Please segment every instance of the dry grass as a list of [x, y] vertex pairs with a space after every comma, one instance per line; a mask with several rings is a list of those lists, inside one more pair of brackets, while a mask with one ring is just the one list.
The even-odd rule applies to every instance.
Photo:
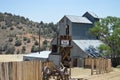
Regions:
[[[15, 54], [16, 53], [18, 49], [19, 50], [21, 51], [23, 46], [27, 47], [26, 48], [25, 54], [26, 53], [31, 53], [31, 49], [34, 44], [34, 43], [36, 39], [39, 43], [39, 36], [37, 35], [27, 33], [23, 35], [17, 35], [18, 38], [22, 40], [23, 40], [23, 37], [25, 37], [29, 39], [30, 39], [30, 43], [25, 42], [27, 41], [22, 41], [22, 45], [18, 47], [14, 47], [16, 48]], [[41, 37], [40, 38], [40, 46], [44, 45], [43, 44], [43, 40], [44, 42], [45, 38]], [[47, 44], [50, 45], [51, 39], [46, 39], [49, 43]], [[37, 47], [38, 47], [38, 46], [37, 45]]]

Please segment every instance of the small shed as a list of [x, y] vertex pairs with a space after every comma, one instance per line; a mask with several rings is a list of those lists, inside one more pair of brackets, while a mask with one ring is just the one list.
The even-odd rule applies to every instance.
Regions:
[[97, 57], [95, 58], [99, 57], [102, 57], [100, 52], [99, 52], [98, 48], [101, 44], [105, 44], [99, 40], [72, 40], [73, 49], [72, 47], [71, 51], [72, 65], [75, 67], [79, 66], [80, 67], [84, 67], [84, 59], [88, 57]]
[[24, 55], [23, 58], [24, 61], [37, 60], [41, 60], [43, 62], [48, 60], [49, 54], [52, 52], [50, 51], [41, 51], [39, 55], [39, 52], [32, 53]]

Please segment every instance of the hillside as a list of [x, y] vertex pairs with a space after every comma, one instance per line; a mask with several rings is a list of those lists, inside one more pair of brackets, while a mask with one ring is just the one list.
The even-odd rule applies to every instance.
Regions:
[[52, 23], [45, 23], [41, 21], [42, 22], [34, 22], [30, 20], [29, 19], [22, 16], [16, 15], [14, 15], [10, 13], [0, 13], [0, 54], [22, 54], [26, 53], [35, 52], [39, 50], [39, 28], [40, 30], [40, 50], [43, 50], [50, 49], [50, 43], [51, 39], [55, 37], [56, 35], [57, 29], [57, 25]]

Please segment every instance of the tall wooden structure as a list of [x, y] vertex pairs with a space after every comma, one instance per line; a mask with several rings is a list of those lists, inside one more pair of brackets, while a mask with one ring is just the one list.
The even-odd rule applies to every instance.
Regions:
[[72, 46], [71, 45], [71, 41], [72, 39], [70, 35], [69, 37], [69, 25], [67, 25], [66, 28], [66, 35], [62, 36], [64, 35], [61, 35], [59, 40], [60, 40], [59, 52], [61, 56], [61, 60], [62, 64], [66, 67], [70, 67], [70, 63], [71, 59], [70, 54]]
[[[52, 48], [52, 52], [51, 52], [50, 56], [52, 56], [50, 60], [54, 62], [55, 64], [59, 66], [59, 62], [61, 62], [65, 65], [68, 65], [69, 67], [68, 63], [71, 60], [72, 67], [84, 67], [84, 58], [89, 57], [87, 56], [92, 57], [100, 57], [100, 53], [97, 48], [98, 47], [100, 46], [98, 45], [104, 44], [99, 40], [97, 40], [96, 37], [90, 34], [89, 31], [90, 28], [93, 28], [94, 24], [94, 22], [99, 21], [99, 19], [97, 15], [91, 12], [87, 12], [82, 16], [66, 15], [59, 21], [58, 26], [58, 36], [51, 41]], [[71, 49], [71, 45], [73, 46]]]

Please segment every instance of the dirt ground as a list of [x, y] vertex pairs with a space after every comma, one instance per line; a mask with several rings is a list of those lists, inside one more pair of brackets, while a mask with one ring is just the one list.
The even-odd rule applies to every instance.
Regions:
[[[90, 69], [76, 68], [72, 68], [71, 71], [71, 79], [69, 80], [79, 80], [77, 79], [84, 80], [120, 80], [120, 69], [114, 68], [112, 68], [112, 71], [108, 73], [106, 73], [95, 75], [97, 74], [91, 75], [91, 70]], [[50, 80], [56, 80], [52, 78], [51, 78]]]
[[0, 62], [5, 62], [18, 61], [23, 61], [23, 55], [21, 54], [17, 55], [0, 55]]
[[82, 78], [88, 80], [120, 80], [120, 69], [114, 68], [112, 68], [112, 71], [108, 73], [105, 73], [97, 75], [96, 74], [92, 75], [91, 74], [90, 75], [91, 71], [92, 70], [88, 69], [76, 68], [72, 68], [71, 71], [72, 72], [71, 75], [72, 78]]

